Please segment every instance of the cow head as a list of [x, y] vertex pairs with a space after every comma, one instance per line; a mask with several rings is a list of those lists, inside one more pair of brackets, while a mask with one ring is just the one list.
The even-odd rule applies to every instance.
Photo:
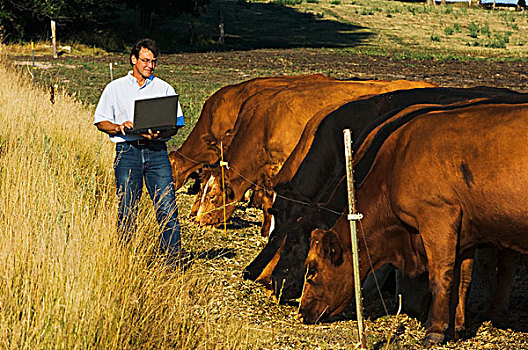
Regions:
[[199, 208], [196, 217], [195, 221], [202, 225], [215, 225], [220, 224], [223, 220], [223, 196], [224, 188], [225, 186], [226, 200], [226, 216], [231, 215], [235, 209], [234, 202], [234, 192], [228, 179], [224, 177], [224, 182], [222, 185], [222, 180], [221, 169], [212, 169], [209, 177], [203, 186], [202, 195]]
[[300, 222], [290, 222], [277, 227], [273, 234], [276, 232], [285, 232], [286, 238], [285, 247], [280, 257], [279, 261], [272, 274], [272, 283], [275, 295], [282, 301], [295, 299], [301, 296], [305, 272], [304, 268], [304, 264], [309, 248], [309, 233], [311, 229], [305, 225], [301, 218]]
[[312, 324], [340, 313], [350, 302], [353, 296], [353, 279], [350, 253], [350, 249], [346, 249], [340, 239], [332, 230], [328, 231], [317, 229], [312, 232], [310, 244], [310, 249], [305, 264], [306, 276], [299, 311], [302, 317], [304, 323]]
[[198, 177], [197, 181], [199, 182], [200, 186], [200, 187], [197, 193], [189, 215], [191, 217], [196, 217], [203, 197], [203, 193], [205, 185], [210, 177], [211, 175], [212, 168], [208, 167], [209, 168], [202, 168], [198, 173]]
[[[319, 209], [315, 207], [308, 208], [304, 205], [290, 204], [287, 212], [290, 217], [285, 217], [283, 213], [275, 217], [277, 219], [276, 230], [286, 236], [285, 246], [282, 253], [279, 261], [272, 275], [272, 279], [276, 294], [282, 301], [295, 299], [301, 296], [305, 273], [304, 264], [309, 251], [310, 241], [310, 233], [316, 228], [329, 228], [328, 222], [323, 218]], [[272, 211], [280, 206], [274, 206]]]
[[185, 183], [186, 179], [185, 175], [180, 172], [180, 170], [184, 161], [179, 153], [175, 151], [171, 151], [168, 155], [170, 162], [173, 176], [173, 180], [174, 184], [176, 190], [180, 188]]

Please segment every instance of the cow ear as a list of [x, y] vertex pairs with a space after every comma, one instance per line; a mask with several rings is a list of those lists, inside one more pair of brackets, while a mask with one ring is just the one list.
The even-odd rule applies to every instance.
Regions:
[[225, 150], [231, 143], [235, 135], [235, 133], [233, 129], [228, 129], [221, 138], [224, 149]]
[[201, 136], [201, 140], [206, 143], [209, 147], [217, 148], [218, 143], [217, 139], [210, 134], [205, 134]]
[[322, 241], [324, 254], [325, 258], [328, 258], [334, 266], [340, 266], [343, 262], [343, 247], [341, 242], [335, 233], [328, 231], [324, 236]]
[[171, 164], [172, 165], [177, 157], [177, 152], [175, 151], [170, 151], [172, 152], [168, 153], [169, 160]]
[[225, 186], [226, 196], [229, 200], [233, 200], [235, 196], [232, 187], [229, 182], [229, 181], [226, 180], [225, 182]]

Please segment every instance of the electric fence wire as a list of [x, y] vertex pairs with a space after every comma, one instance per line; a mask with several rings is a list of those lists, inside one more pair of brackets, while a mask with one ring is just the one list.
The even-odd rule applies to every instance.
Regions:
[[[372, 274], [375, 282], [376, 288], [386, 316], [390, 315], [389, 314], [388, 309], [383, 297], [379, 283], [376, 274], [373, 272]], [[252, 185], [256, 188], [266, 191], [268, 193], [273, 191], [269, 189], [257, 184], [246, 177], [242, 174], [231, 167], [228, 167], [228, 169]], [[367, 244], [365, 232], [362, 223], [359, 219], [362, 234], [369, 263], [371, 270], [373, 269], [372, 261], [369, 249]], [[313, 206], [313, 204], [311, 203], [291, 198], [275, 193], [277, 197], [281, 198], [288, 201], [308, 206]], [[194, 160], [186, 156], [178, 150], [174, 151], [184, 158], [196, 164], [199, 164], [203, 163]], [[342, 212], [338, 212], [330, 209], [323, 206], [317, 206], [322, 210], [333, 213], [341, 216]], [[212, 212], [216, 210], [220, 210], [222, 208], [216, 208], [204, 213], [205, 214]], [[226, 205], [234, 205], [234, 202]]]

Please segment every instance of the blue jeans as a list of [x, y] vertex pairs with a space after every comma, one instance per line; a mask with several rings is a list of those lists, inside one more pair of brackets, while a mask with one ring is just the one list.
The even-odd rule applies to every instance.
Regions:
[[131, 233], [135, 230], [137, 217], [138, 204], [142, 193], [143, 179], [150, 196], [153, 201], [157, 220], [160, 226], [160, 248], [169, 254], [176, 254], [181, 251], [180, 228], [171, 168], [165, 142], [160, 141], [156, 142], [149, 142], [144, 145], [139, 145], [125, 142], [116, 144], [116, 155], [114, 166], [119, 203], [118, 216], [118, 228], [125, 243], [129, 242]]

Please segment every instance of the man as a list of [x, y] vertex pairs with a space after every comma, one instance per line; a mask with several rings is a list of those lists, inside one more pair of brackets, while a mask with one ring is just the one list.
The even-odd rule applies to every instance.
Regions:
[[[168, 158], [166, 143], [178, 130], [155, 132], [149, 130], [148, 134], [129, 135], [124, 132], [133, 127], [134, 101], [140, 99], [175, 95], [175, 90], [166, 82], [152, 75], [157, 64], [158, 50], [153, 40], [143, 39], [136, 43], [130, 52], [130, 63], [133, 69], [127, 75], [113, 81], [107, 85], [102, 94], [95, 112], [94, 123], [99, 130], [109, 134], [110, 140], [116, 144], [116, 156], [114, 164], [117, 192], [119, 199], [118, 227], [125, 243], [129, 241], [136, 222], [137, 206], [142, 193], [143, 179], [154, 204], [157, 220], [160, 226], [160, 248], [171, 258], [178, 258], [181, 254], [180, 228], [170, 162]], [[178, 125], [183, 125], [183, 116], [178, 102]]]

